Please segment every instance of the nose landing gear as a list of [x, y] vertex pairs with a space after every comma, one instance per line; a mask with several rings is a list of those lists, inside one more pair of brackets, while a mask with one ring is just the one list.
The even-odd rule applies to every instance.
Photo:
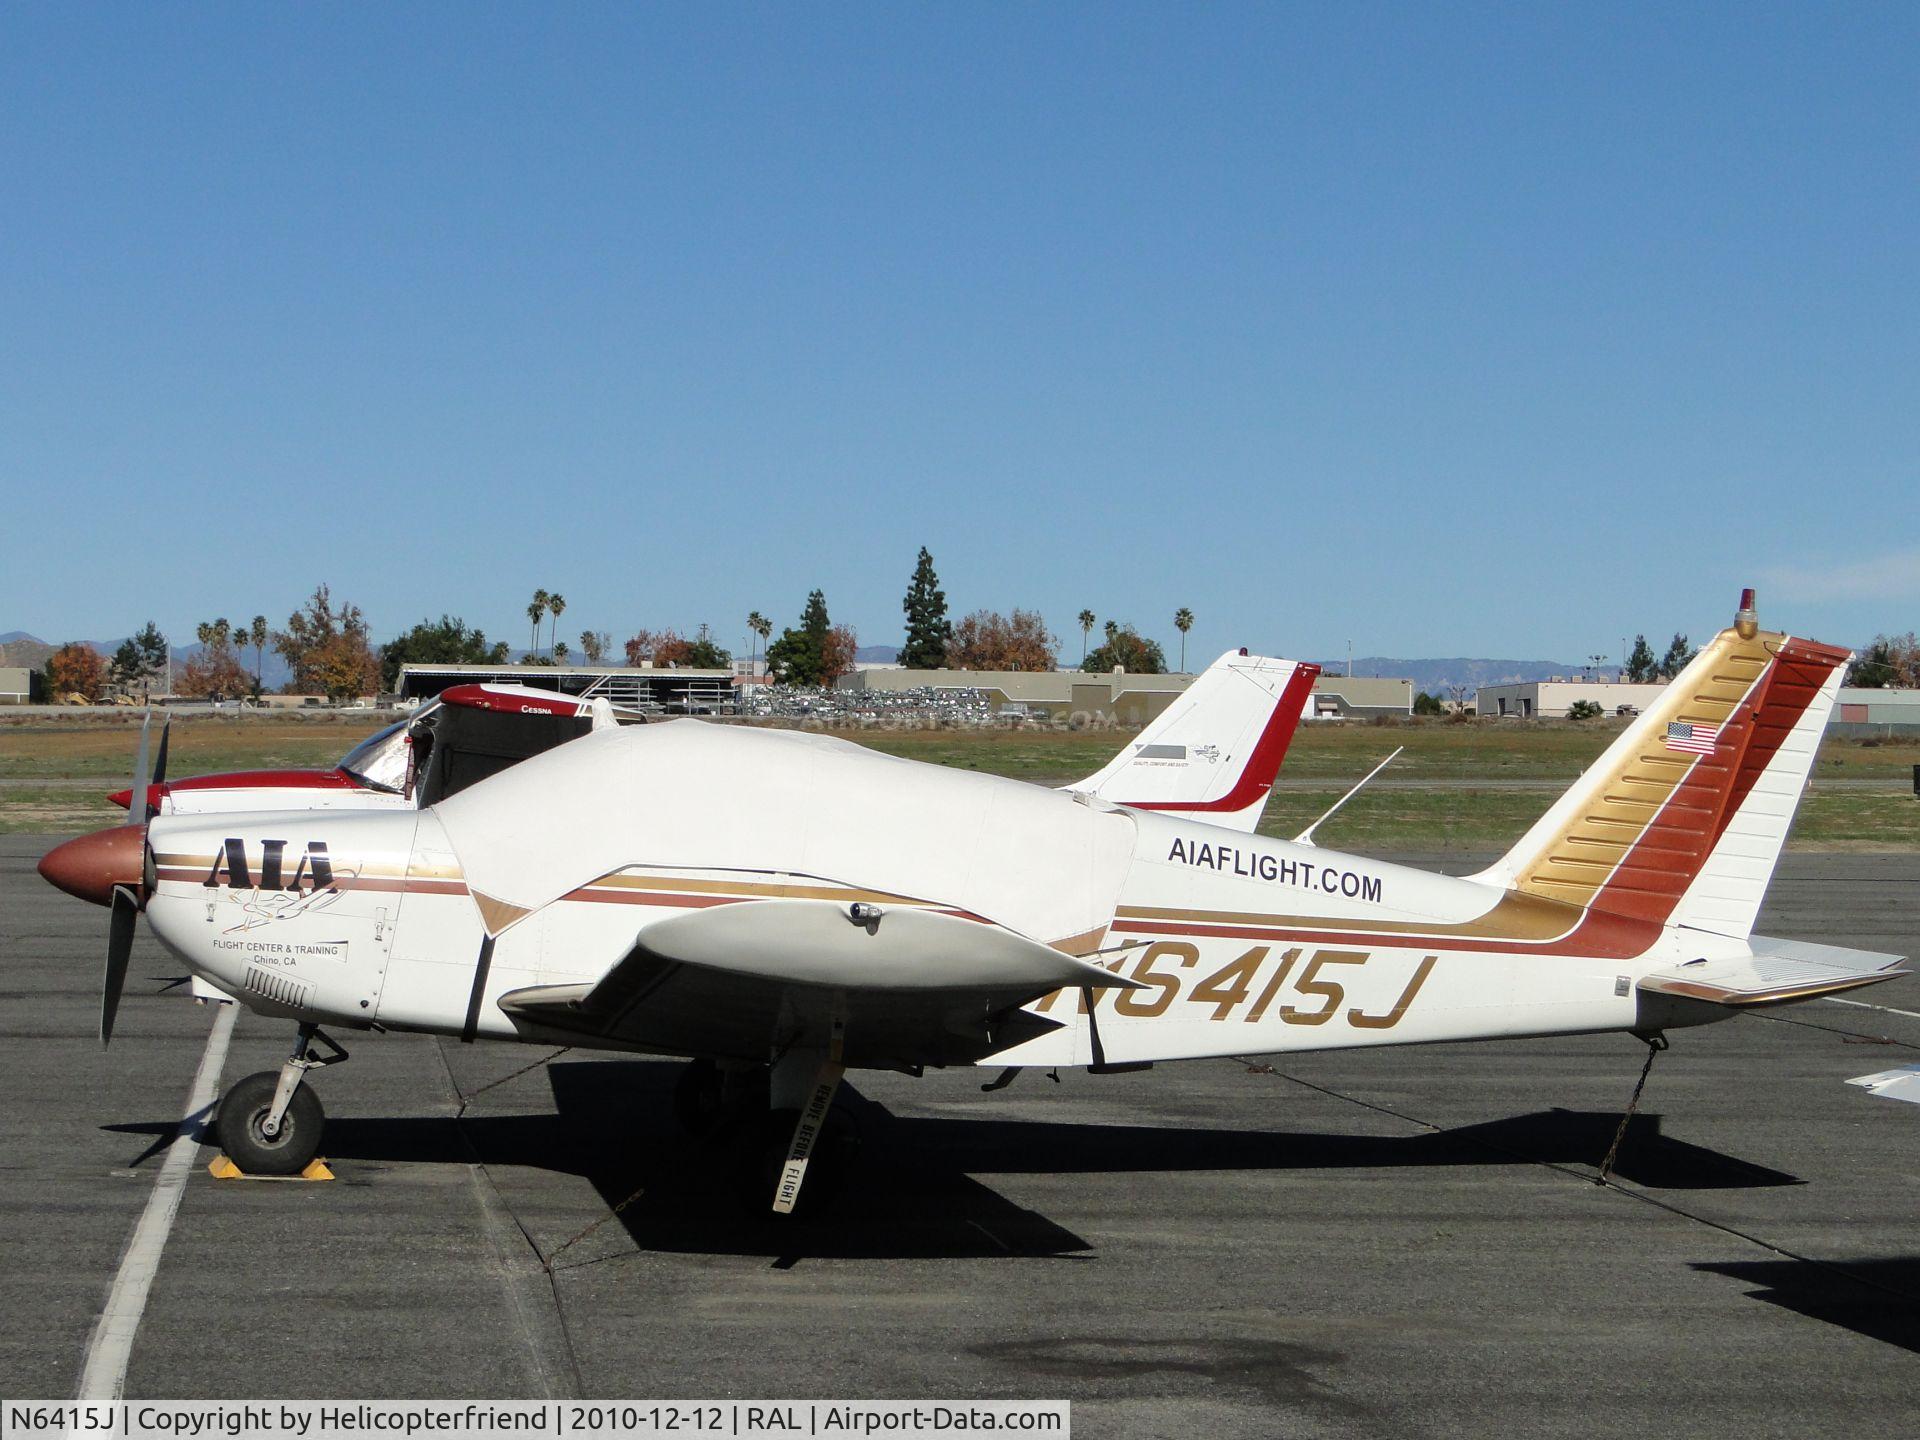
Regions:
[[[246, 1174], [283, 1176], [301, 1173], [317, 1155], [324, 1129], [325, 1113], [317, 1095], [302, 1083], [308, 1070], [346, 1061], [348, 1052], [311, 1023], [301, 1024], [293, 1051], [278, 1071], [257, 1072], [236, 1082], [222, 1097], [214, 1119], [214, 1131], [227, 1156]], [[314, 1049], [316, 1042], [330, 1054]]]

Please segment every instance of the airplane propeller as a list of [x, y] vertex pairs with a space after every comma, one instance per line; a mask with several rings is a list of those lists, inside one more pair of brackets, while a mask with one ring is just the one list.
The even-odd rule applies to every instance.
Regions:
[[151, 719], [150, 709], [143, 719], [131, 794], [144, 798], [137, 822], [141, 827], [142, 876], [138, 885], [115, 884], [112, 889], [109, 939], [103, 976], [100, 1034], [103, 1046], [110, 1042], [129, 965], [137, 920], [153, 884], [153, 859], [146, 842], [146, 827], [158, 810], [152, 787], [164, 783], [170, 736], [171, 716], [164, 722], [151, 778], [147, 772]]

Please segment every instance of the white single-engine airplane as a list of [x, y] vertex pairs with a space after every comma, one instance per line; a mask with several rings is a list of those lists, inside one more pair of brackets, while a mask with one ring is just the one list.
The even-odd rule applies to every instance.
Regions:
[[[678, 1109], [709, 1114], [724, 1076], [766, 1078], [767, 1109], [739, 1127], [743, 1176], [758, 1207], [792, 1210], [846, 1067], [1083, 1065], [1097, 1071], [1203, 1056], [1610, 1031], [1654, 1033], [1891, 978], [1901, 958], [1750, 935], [1833, 701], [1847, 652], [1759, 628], [1748, 594], [1737, 617], [1496, 866], [1456, 879], [1077, 794], [887, 757], [842, 740], [682, 721], [596, 733], [546, 752], [421, 811], [157, 816], [133, 840], [86, 837], [48, 855], [42, 873], [77, 893], [114, 892], [116, 932], [142, 902], [155, 934], [216, 989], [300, 1027], [286, 1065], [239, 1081], [222, 1100], [218, 1136], [243, 1170], [290, 1173], [317, 1153], [323, 1111], [305, 1080], [321, 1023], [692, 1057]], [[105, 1002], [110, 1012], [125, 972], [110, 961]]]

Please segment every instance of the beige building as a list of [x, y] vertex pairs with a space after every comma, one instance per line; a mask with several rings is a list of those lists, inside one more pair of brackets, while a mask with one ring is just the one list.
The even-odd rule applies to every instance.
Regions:
[[0, 705], [19, 705], [28, 703], [31, 695], [31, 670], [25, 667], [0, 667]]
[[1478, 715], [1526, 718], [1565, 718], [1573, 704], [1583, 700], [1598, 704], [1605, 715], [1636, 714], [1647, 708], [1666, 687], [1664, 682], [1645, 684], [1553, 679], [1542, 681], [1517, 682], [1479, 687], [1475, 702]]
[[860, 669], [838, 680], [836, 689], [858, 693], [892, 693], [925, 687], [936, 690], [976, 689], [985, 693], [996, 707], [1016, 707], [1025, 714], [1063, 720], [1078, 712], [1130, 725], [1143, 724], [1155, 717], [1191, 682], [1191, 675], [1131, 674], [1118, 670], [1103, 674], [1084, 674], [1078, 671], [977, 671], [950, 669], [916, 670], [876, 667]]
[[[935, 689], [979, 689], [998, 707], [1017, 707], [1022, 712], [1051, 719], [1068, 719], [1077, 712], [1127, 725], [1143, 725], [1159, 715], [1195, 678], [1188, 674], [1085, 673], [1076, 670], [1032, 671], [913, 670], [879, 667], [862, 669], [840, 679], [837, 689], [883, 694], [925, 687]], [[1411, 713], [1414, 693], [1411, 680], [1321, 675], [1315, 683], [1309, 718], [1334, 718]]]
[[1314, 682], [1312, 706], [1309, 718], [1369, 718], [1379, 715], [1411, 715], [1416, 689], [1410, 679], [1349, 676], [1323, 673]]

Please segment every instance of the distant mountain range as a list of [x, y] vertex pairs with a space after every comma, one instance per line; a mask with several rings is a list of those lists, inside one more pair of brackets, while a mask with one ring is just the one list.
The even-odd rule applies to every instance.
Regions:
[[[0, 633], [0, 667], [42, 668], [50, 654], [59, 647], [27, 632], [16, 630]], [[261, 658], [263, 688], [270, 691], [277, 689], [286, 683], [291, 673], [284, 660], [268, 646]], [[176, 644], [171, 652], [176, 673], [199, 654], [203, 648], [197, 641], [184, 645]], [[109, 659], [124, 641], [125, 637], [108, 640], [81, 641]], [[251, 674], [255, 657], [251, 646], [236, 647], [236, 654], [245, 669]]]
[[[1553, 677], [1581, 677], [1584, 673], [1580, 665], [1563, 661], [1462, 658], [1420, 659], [1369, 656], [1354, 659], [1351, 672], [1356, 676], [1411, 679], [1417, 689], [1449, 699], [1451, 687], [1460, 686], [1471, 692], [1482, 685], [1549, 679]], [[899, 650], [891, 646], [862, 646], [856, 652], [856, 660], [865, 664], [896, 664]], [[1326, 675], [1344, 675], [1348, 669], [1346, 659], [1320, 662]]]
[[[1581, 679], [1586, 673], [1580, 664], [1561, 661], [1465, 658], [1419, 659], [1368, 656], [1356, 658], [1352, 663], [1352, 675], [1412, 679], [1415, 689], [1449, 699], [1452, 687], [1463, 687], [1470, 693], [1483, 685], [1545, 680], [1556, 677]], [[1346, 675], [1349, 663], [1344, 659], [1320, 661], [1325, 675]], [[1603, 667], [1610, 677], [1615, 667]]]

